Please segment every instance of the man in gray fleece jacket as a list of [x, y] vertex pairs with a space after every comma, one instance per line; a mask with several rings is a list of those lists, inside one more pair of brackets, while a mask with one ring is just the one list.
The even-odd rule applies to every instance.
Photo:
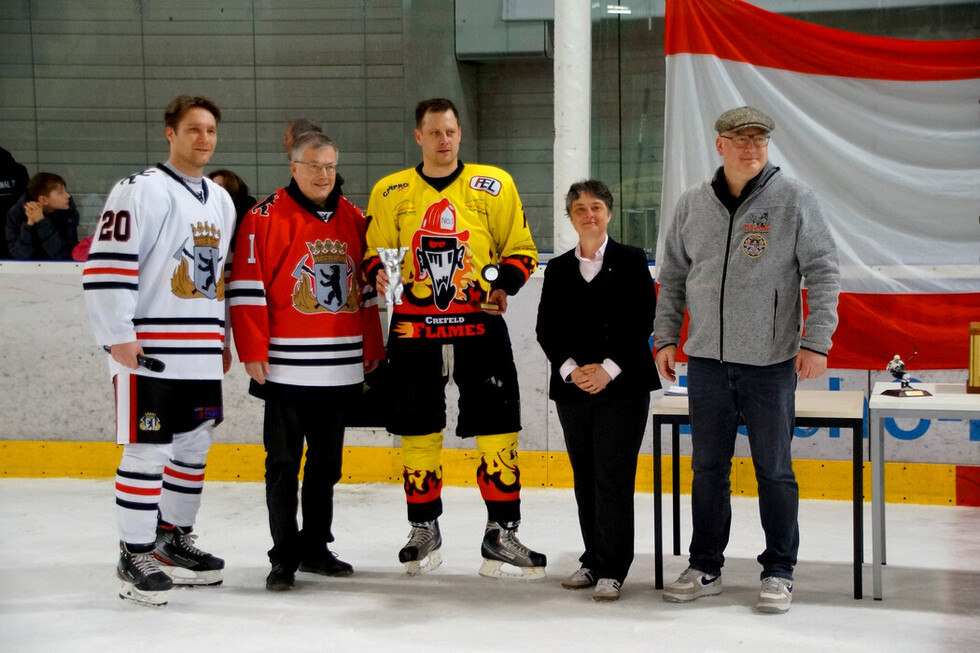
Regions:
[[[712, 179], [686, 191], [679, 200], [659, 264], [659, 295], [655, 325], [656, 359], [660, 376], [675, 381], [674, 363], [686, 307], [690, 315], [689, 331], [684, 350], [688, 357], [688, 383], [693, 449], [692, 536], [688, 569], [664, 590], [665, 601], [684, 602], [721, 593], [721, 571], [731, 526], [730, 473], [739, 418], [745, 421], [758, 484], [760, 513], [766, 541], [765, 551], [757, 558], [763, 568], [757, 610], [780, 614], [790, 608], [799, 540], [797, 517], [799, 501], [791, 454], [797, 380], [822, 376], [836, 325], [839, 278], [837, 251], [814, 194], [805, 184], [787, 177], [768, 161], [769, 134], [774, 128], [773, 120], [753, 107], [741, 107], [724, 112], [716, 122], [716, 148], [724, 163]], [[804, 330], [801, 284], [805, 278], [809, 311]]]

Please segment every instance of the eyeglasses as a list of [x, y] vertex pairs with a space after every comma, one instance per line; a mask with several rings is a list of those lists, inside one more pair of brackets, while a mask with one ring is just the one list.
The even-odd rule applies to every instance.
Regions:
[[733, 147], [740, 149], [746, 148], [750, 142], [758, 148], [764, 147], [768, 145], [770, 139], [770, 135], [757, 134], [752, 136], [746, 135], [727, 136], [723, 135], [718, 135], [721, 137], [732, 141]]
[[293, 162], [307, 166], [315, 174], [326, 173], [329, 175], [335, 175], [337, 170], [337, 164], [327, 164], [313, 163], [301, 161], [295, 161]]

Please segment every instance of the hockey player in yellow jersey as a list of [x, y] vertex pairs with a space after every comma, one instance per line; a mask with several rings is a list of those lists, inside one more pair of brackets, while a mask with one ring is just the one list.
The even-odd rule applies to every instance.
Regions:
[[536, 267], [538, 257], [518, 193], [510, 175], [498, 167], [460, 162], [458, 155], [461, 133], [458, 111], [450, 100], [439, 98], [418, 103], [414, 136], [422, 151], [422, 164], [386, 177], [376, 183], [369, 200], [365, 274], [381, 294], [391, 283], [377, 249], [407, 249], [401, 264], [403, 291], [400, 303], [392, 303], [387, 357], [392, 381], [388, 430], [401, 438], [404, 484], [411, 532], [398, 557], [410, 575], [431, 571], [441, 564], [441, 454], [446, 417], [445, 389], [450, 373], [460, 392], [457, 437], [474, 437], [481, 456], [476, 478], [489, 515], [481, 548], [484, 561], [479, 574], [510, 580], [533, 580], [545, 577], [546, 556], [522, 545], [515, 534], [520, 521], [520, 474], [517, 458], [517, 439], [521, 427], [519, 388], [508, 331], [503, 319], [508, 297], [517, 293]]

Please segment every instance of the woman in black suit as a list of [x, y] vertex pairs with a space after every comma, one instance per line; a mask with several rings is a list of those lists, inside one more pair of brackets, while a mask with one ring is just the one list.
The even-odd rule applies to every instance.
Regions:
[[596, 179], [573, 184], [566, 196], [566, 210], [580, 239], [576, 248], [551, 260], [546, 267], [536, 326], [537, 339], [551, 364], [550, 398], [555, 401], [574, 475], [574, 488], [585, 551], [580, 558], [581, 568], [562, 581], [567, 589], [595, 588], [593, 598], [598, 601], [617, 600], [634, 555], [634, 495], [637, 458], [649, 412], [650, 392], [661, 387], [649, 342], [652, 333], [656, 298], [644, 251], [615, 242], [606, 235], [614, 200], [607, 186]]

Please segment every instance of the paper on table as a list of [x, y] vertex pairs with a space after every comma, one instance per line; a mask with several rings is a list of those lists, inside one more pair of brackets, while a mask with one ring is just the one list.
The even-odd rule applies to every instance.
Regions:
[[672, 385], [665, 393], [665, 396], [670, 396], [674, 395], [687, 396], [688, 392], [687, 387], [683, 386]]

